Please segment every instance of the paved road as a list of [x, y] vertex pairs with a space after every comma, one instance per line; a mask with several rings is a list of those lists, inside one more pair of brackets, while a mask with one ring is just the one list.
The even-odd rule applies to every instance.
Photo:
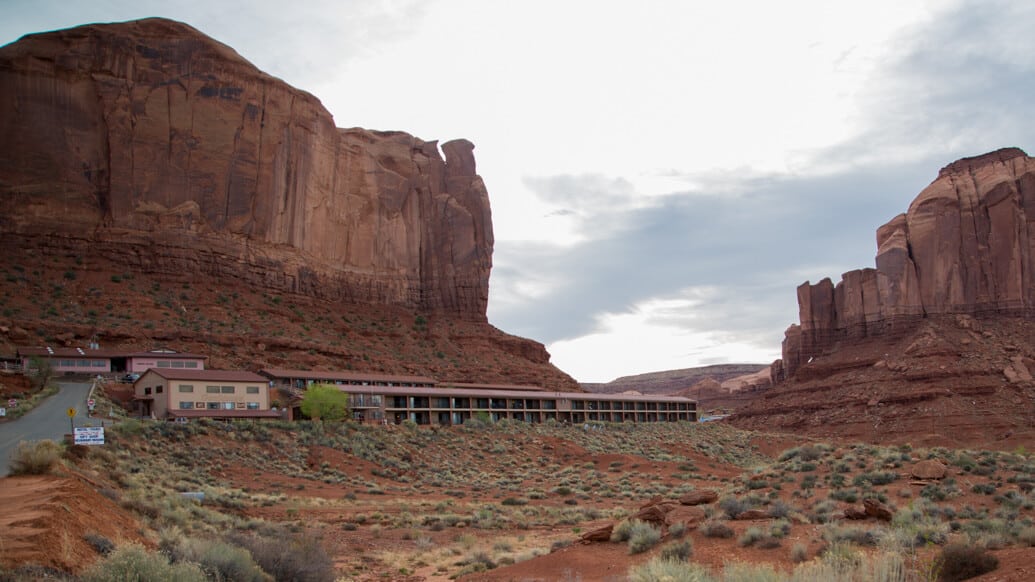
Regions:
[[64, 435], [71, 432], [71, 424], [66, 412], [68, 408], [76, 408], [78, 412], [75, 418], [76, 426], [84, 426], [87, 420], [86, 411], [86, 401], [91, 382], [79, 383], [59, 382], [60, 389], [58, 393], [48, 398], [34, 409], [18, 419], [0, 424], [0, 478], [8, 474], [9, 462], [19, 442], [47, 439], [60, 441]]

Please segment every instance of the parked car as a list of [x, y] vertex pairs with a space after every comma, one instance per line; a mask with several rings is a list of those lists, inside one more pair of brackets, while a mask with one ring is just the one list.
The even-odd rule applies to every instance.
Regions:
[[124, 383], [132, 383], [139, 379], [140, 374], [136, 373], [131, 373], [124, 375], [120, 380]]

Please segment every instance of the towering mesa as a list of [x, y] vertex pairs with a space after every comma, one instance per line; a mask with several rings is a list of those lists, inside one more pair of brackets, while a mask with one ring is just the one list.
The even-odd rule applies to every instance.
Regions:
[[957, 313], [979, 315], [997, 314], [1030, 316], [1035, 310], [1035, 161], [1017, 148], [1007, 148], [980, 156], [959, 160], [943, 168], [936, 179], [912, 203], [907, 211], [878, 229], [876, 268], [849, 271], [836, 286], [827, 278], [814, 285], [806, 282], [797, 289], [801, 325], [792, 325], [785, 334], [781, 375], [792, 376], [805, 361], [830, 349], [838, 341], [879, 335], [909, 328], [928, 315]]
[[403, 133], [336, 128], [331, 117], [316, 98], [258, 70], [230, 48], [181, 23], [159, 18], [118, 24], [93, 25], [29, 36], [0, 49], [0, 196], [0, 243], [13, 251], [43, 244], [53, 250], [89, 247], [126, 266], [156, 273], [200, 273], [323, 298], [391, 304], [485, 322], [493, 239], [488, 195], [475, 169], [472, 143], [458, 139], [439, 146]]

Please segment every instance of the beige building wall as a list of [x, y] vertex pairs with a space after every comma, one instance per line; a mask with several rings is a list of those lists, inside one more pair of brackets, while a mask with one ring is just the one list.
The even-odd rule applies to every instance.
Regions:
[[156, 418], [163, 418], [170, 414], [175, 417], [176, 410], [269, 410], [269, 390], [266, 382], [254, 381], [238, 381], [194, 379], [190, 380], [167, 379], [152, 371], [147, 371], [136, 383], [136, 395], [143, 398], [154, 396], [152, 410]]

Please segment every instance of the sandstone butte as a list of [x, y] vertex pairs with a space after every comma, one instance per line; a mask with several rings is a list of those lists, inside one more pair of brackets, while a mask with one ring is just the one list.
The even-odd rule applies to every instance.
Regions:
[[941, 169], [936, 179], [911, 203], [906, 213], [897, 216], [877, 230], [876, 267], [846, 272], [835, 286], [828, 278], [814, 285], [807, 281], [797, 289], [800, 324], [789, 326], [784, 338], [782, 360], [775, 363], [773, 372], [776, 380], [792, 377], [804, 363], [830, 350], [836, 344], [877, 336], [902, 334], [916, 327], [918, 321], [931, 316], [957, 314], [976, 316], [1031, 316], [1035, 311], [1035, 161], [1018, 148], [1006, 148], [983, 155], [961, 159]]
[[[219, 366], [300, 365], [339, 369], [346, 357], [372, 371], [417, 373], [470, 382], [528, 382], [561, 389], [578, 389], [574, 380], [549, 363], [549, 355], [541, 343], [508, 335], [488, 324], [486, 310], [494, 240], [488, 192], [476, 169], [472, 143], [463, 139], [440, 144], [403, 133], [339, 128], [317, 98], [257, 69], [231, 48], [182, 23], [156, 18], [121, 23], [89, 25], [26, 36], [0, 50], [0, 243], [10, 264], [41, 275], [11, 284], [7, 294], [18, 299], [50, 289], [55, 268], [94, 272], [88, 283], [80, 277], [68, 287], [61, 321], [31, 316], [38, 308], [26, 302], [13, 318], [0, 319], [0, 344], [5, 348], [56, 338], [68, 345], [84, 345], [88, 338], [139, 345], [170, 342], [187, 349], [205, 349]], [[306, 318], [281, 319], [288, 332], [315, 329], [308, 340], [274, 336], [275, 320], [264, 320], [265, 336], [244, 338], [213, 328], [213, 308], [197, 307], [210, 318], [192, 329], [156, 320], [130, 331], [108, 322], [119, 315], [145, 319], [153, 298], [107, 282], [106, 268], [113, 278], [136, 273], [150, 284], [169, 283], [192, 293], [289, 297], [293, 309], [310, 310]], [[358, 313], [431, 321], [419, 339], [389, 335], [366, 340], [369, 329], [343, 329], [342, 319]], [[415, 341], [437, 356], [431, 364], [406, 359]], [[99, 322], [87, 322], [63, 315], [91, 308], [98, 313]], [[366, 343], [350, 347], [331, 342], [345, 333]], [[103, 315], [114, 296], [128, 313]], [[272, 318], [273, 308], [259, 316], [245, 305], [238, 316]], [[315, 328], [328, 326], [333, 311], [337, 326], [318, 338]], [[50, 270], [34, 269], [44, 259]]]
[[489, 200], [468, 140], [455, 140], [439, 146], [404, 133], [339, 128], [317, 98], [264, 73], [228, 47], [177, 21], [149, 19], [116, 24], [98, 24], [27, 36], [0, 49], [0, 201], [0, 240], [6, 250], [34, 246], [44, 239], [53, 250], [87, 247], [129, 268], [156, 273], [197, 273], [330, 300], [388, 304], [485, 322], [493, 243]]

